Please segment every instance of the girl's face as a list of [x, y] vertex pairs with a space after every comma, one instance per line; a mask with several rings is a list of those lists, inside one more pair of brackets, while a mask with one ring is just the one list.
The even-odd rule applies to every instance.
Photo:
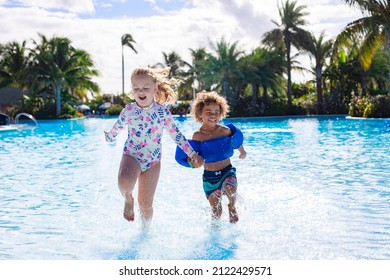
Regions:
[[205, 104], [202, 110], [201, 115], [202, 123], [210, 126], [214, 126], [217, 125], [220, 120], [221, 113], [221, 109], [218, 103], [211, 103], [209, 104]]
[[132, 90], [134, 98], [138, 106], [142, 108], [145, 108], [150, 106], [154, 100], [154, 95], [157, 90], [157, 85], [154, 83], [153, 78], [147, 75], [139, 75], [132, 78]]

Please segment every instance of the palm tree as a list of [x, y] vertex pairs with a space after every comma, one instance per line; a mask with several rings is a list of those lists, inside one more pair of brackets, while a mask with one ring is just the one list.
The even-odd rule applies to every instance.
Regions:
[[204, 81], [205, 85], [211, 88], [222, 87], [222, 95], [226, 96], [229, 100], [231, 97], [231, 83], [232, 79], [238, 75], [240, 60], [244, 52], [238, 49], [238, 41], [231, 44], [225, 41], [224, 37], [221, 41], [217, 42], [216, 46], [212, 45], [213, 50], [215, 51], [215, 55], [211, 54], [207, 54], [205, 60], [200, 62], [199, 66], [200, 70], [200, 78]]
[[125, 34], [121, 37], [122, 55], [122, 95], [124, 95], [124, 46], [130, 47], [136, 54], [137, 52], [133, 44], [134, 43], [136, 43], [131, 34]]
[[200, 48], [196, 49], [190, 49], [190, 51], [192, 59], [192, 63], [190, 72], [192, 77], [191, 82], [192, 87], [196, 81], [198, 83], [197, 87], [197, 91], [203, 89], [203, 85], [202, 81], [198, 80], [197, 78], [199, 75], [199, 66], [207, 57], [207, 53], [205, 48]]
[[54, 37], [49, 40], [43, 35], [40, 34], [41, 41], [40, 45], [34, 40], [35, 47], [32, 51], [34, 58], [34, 66], [33, 70], [40, 81], [50, 85], [54, 92], [56, 104], [56, 117], [60, 119], [61, 113], [61, 94], [63, 90], [82, 89], [98, 90], [98, 85], [91, 81], [94, 76], [98, 76], [98, 72], [94, 68], [93, 62], [89, 54], [82, 50], [73, 48], [69, 39], [60, 37]]
[[163, 52], [164, 62], [162, 63], [157, 63], [157, 65], [164, 67], [168, 67], [170, 68], [169, 77], [173, 77], [177, 78], [181, 76], [182, 74], [182, 69], [181, 69], [185, 64], [180, 55], [174, 51], [173, 51], [169, 53]]
[[86, 97], [86, 91], [90, 90], [92, 92], [99, 92], [100, 90], [99, 86], [90, 78], [99, 76], [98, 70], [94, 69], [94, 64], [90, 54], [83, 50], [79, 49], [75, 49], [73, 56], [79, 61], [74, 65], [75, 69], [68, 72], [67, 81], [69, 89], [72, 93], [74, 95], [81, 97]]
[[261, 103], [266, 107], [268, 103], [268, 89], [272, 89], [274, 92], [278, 92], [283, 83], [280, 81], [285, 70], [285, 60], [283, 54], [280, 49], [271, 49], [263, 47], [258, 47], [252, 51], [249, 55], [245, 56], [243, 60], [241, 69], [242, 79], [251, 85], [252, 91], [252, 105], [255, 107], [259, 100], [260, 87], [263, 91], [263, 96]]
[[[373, 83], [376, 87], [378, 91], [386, 92], [387, 90], [386, 86], [387, 82], [388, 56], [387, 51], [388, 50], [383, 47], [379, 50], [378, 50], [373, 58], [372, 64], [370, 68], [370, 77], [372, 77]], [[372, 84], [371, 87], [373, 87]]]
[[316, 92], [317, 90], [317, 108], [319, 113], [322, 113], [323, 107], [323, 102], [322, 79], [322, 74], [324, 65], [327, 58], [330, 58], [333, 46], [333, 40], [325, 40], [325, 35], [323, 31], [317, 39], [314, 34], [310, 34], [309, 40], [305, 43], [304, 48], [308, 51], [309, 55], [315, 62]]
[[199, 75], [200, 75], [199, 68], [200, 63], [206, 59], [207, 55], [205, 48], [192, 49], [190, 48], [189, 50], [191, 54], [191, 63], [183, 61], [187, 69], [184, 74], [183, 81], [179, 88], [179, 93], [189, 92], [193, 95], [189, 99], [195, 99], [196, 91], [202, 90], [204, 86], [201, 80], [198, 79]]
[[364, 95], [366, 85], [365, 81], [367, 76], [358, 59], [360, 45], [356, 43], [346, 48], [338, 48], [332, 55], [332, 62], [324, 71], [324, 76], [326, 76], [330, 83], [330, 87], [331, 95], [333, 95], [333, 102], [340, 108], [342, 113], [345, 113], [345, 111], [351, 98], [351, 93], [357, 93], [359, 83]]
[[281, 23], [277, 23], [276, 21], [271, 21], [277, 25], [277, 28], [270, 31], [264, 34], [262, 42], [268, 45], [284, 45], [287, 64], [287, 91], [288, 105], [292, 106], [292, 88], [291, 71], [292, 69], [291, 52], [292, 45], [299, 50], [303, 47], [303, 42], [307, 41], [308, 32], [302, 28], [307, 22], [302, 18], [309, 14], [303, 11], [306, 7], [305, 5], [297, 6], [297, 2], [287, 0], [282, 6], [278, 6]]
[[390, 96], [390, 19], [390, 1], [386, 0], [344, 0], [348, 5], [360, 8], [360, 9], [364, 16], [348, 24], [342, 31], [337, 38], [337, 43], [339, 44], [350, 42], [358, 37], [363, 39], [360, 51], [360, 61], [364, 69], [368, 69], [376, 52], [382, 45], [386, 45], [388, 56], [388, 93]]
[[22, 93], [22, 110], [24, 110], [24, 95], [28, 90], [31, 83], [31, 78], [30, 74], [31, 64], [27, 51], [26, 45], [26, 41], [23, 41], [20, 45], [17, 41], [13, 41], [1, 47], [0, 56], [0, 88], [12, 86], [21, 89]]
[[0, 87], [4, 87], [11, 86], [20, 88], [22, 91], [26, 91], [28, 87], [30, 62], [27, 54], [26, 41], [23, 41], [21, 44], [15, 41], [8, 43], [2, 47], [2, 51], [0, 55]]

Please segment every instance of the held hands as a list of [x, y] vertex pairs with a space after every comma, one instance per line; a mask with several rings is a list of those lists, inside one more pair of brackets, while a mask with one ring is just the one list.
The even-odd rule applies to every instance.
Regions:
[[200, 156], [197, 154], [192, 157], [188, 159], [190, 166], [194, 168], [198, 168], [202, 166], [204, 162], [204, 159]]

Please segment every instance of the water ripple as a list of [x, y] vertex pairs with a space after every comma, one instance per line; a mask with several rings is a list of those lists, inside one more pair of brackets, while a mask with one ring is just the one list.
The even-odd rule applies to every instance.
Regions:
[[[0, 134], [0, 236], [0, 259], [386, 259], [390, 258], [390, 123], [349, 120], [342, 118], [276, 118], [263, 121], [229, 120], [242, 129], [248, 154], [246, 160], [239, 160], [236, 153], [231, 159], [237, 170], [239, 224], [229, 225], [225, 199], [222, 219], [218, 225], [211, 223], [209, 205], [203, 194], [200, 169], [189, 170], [176, 164], [173, 157], [175, 145], [166, 133], [163, 138], [164, 147], [162, 169], [154, 204], [155, 211], [152, 227], [148, 233], [144, 232], [138, 219], [130, 225], [121, 217], [123, 202], [116, 185], [116, 179], [125, 133], [119, 135], [116, 144], [105, 144], [102, 131], [113, 125], [114, 119], [92, 119], [43, 122], [37, 130]], [[189, 138], [198, 125], [191, 120], [177, 123], [182, 132]]]

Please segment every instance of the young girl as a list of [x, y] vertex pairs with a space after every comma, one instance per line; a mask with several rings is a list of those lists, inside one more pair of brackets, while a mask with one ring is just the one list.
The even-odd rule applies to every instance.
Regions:
[[[204, 160], [203, 186], [205, 194], [212, 208], [212, 212], [213, 218], [220, 218], [222, 213], [222, 203], [221, 205], [222, 194], [226, 194], [229, 200], [228, 206], [230, 223], [236, 223], [238, 220], [238, 214], [235, 206], [236, 202], [237, 180], [236, 175], [236, 170], [231, 164], [230, 158], [234, 153], [233, 149], [238, 149], [239, 153], [239, 158], [244, 159], [246, 156], [246, 152], [243, 146], [243, 136], [240, 130], [231, 124], [224, 126], [218, 123], [220, 120], [226, 117], [229, 107], [225, 99], [216, 92], [202, 92], [197, 94], [191, 113], [195, 118], [196, 121], [201, 123], [201, 127], [193, 135], [193, 139], [189, 141], [193, 147]], [[176, 151], [176, 160], [181, 164], [185, 166], [191, 166], [196, 164], [184, 154], [183, 150], [178, 147]]]
[[175, 94], [171, 86], [174, 85], [174, 80], [166, 79], [170, 69], [165, 69], [159, 70], [147, 68], [136, 68], [131, 75], [132, 90], [131, 94], [136, 101], [126, 105], [120, 114], [118, 119], [110, 131], [105, 133], [106, 141], [112, 142], [119, 133], [128, 125], [128, 137], [125, 143], [122, 157], [119, 169], [118, 178], [119, 189], [124, 197], [125, 201], [123, 213], [125, 219], [129, 221], [134, 221], [134, 199], [132, 193], [135, 185], [138, 179], [138, 200], [141, 217], [145, 221], [151, 220], [153, 213], [153, 200], [160, 172], [161, 146], [161, 141], [163, 128], [167, 129], [171, 137], [184, 151], [197, 168], [201, 165], [203, 161], [192, 148], [184, 136], [177, 128], [170, 112], [163, 104], [175, 101]]

